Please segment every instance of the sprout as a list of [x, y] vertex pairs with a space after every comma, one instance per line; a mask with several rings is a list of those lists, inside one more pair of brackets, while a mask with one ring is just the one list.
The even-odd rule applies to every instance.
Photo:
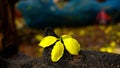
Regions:
[[51, 54], [51, 60], [54, 62], [60, 61], [58, 60], [63, 56], [64, 52], [64, 46], [68, 52], [72, 55], [78, 55], [80, 50], [80, 45], [77, 40], [76, 40], [69, 35], [62, 35], [61, 37], [57, 38], [53, 36], [47, 36], [44, 38], [43, 38], [39, 44], [39, 46], [43, 47], [44, 48], [48, 47], [53, 44], [55, 43], [55, 45], [53, 47]]

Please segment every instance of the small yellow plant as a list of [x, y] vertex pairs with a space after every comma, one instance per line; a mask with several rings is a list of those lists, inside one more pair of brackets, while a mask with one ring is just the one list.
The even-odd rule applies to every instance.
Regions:
[[55, 44], [53, 47], [51, 54], [51, 58], [52, 62], [56, 62], [60, 60], [59, 59], [63, 56], [64, 52], [64, 46], [68, 52], [72, 55], [78, 55], [80, 50], [80, 45], [77, 40], [76, 40], [72, 37], [69, 35], [62, 35], [61, 37], [57, 38], [53, 36], [47, 36], [43, 38], [39, 44], [39, 46], [43, 47], [44, 48], [49, 47], [51, 45]]

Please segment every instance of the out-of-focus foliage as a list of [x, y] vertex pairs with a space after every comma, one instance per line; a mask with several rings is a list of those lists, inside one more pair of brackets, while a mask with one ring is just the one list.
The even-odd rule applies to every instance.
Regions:
[[112, 53], [113, 51], [116, 47], [116, 42], [112, 41], [111, 41], [109, 45], [108, 43], [108, 46], [100, 48], [100, 51], [105, 52], [107, 52]]
[[[101, 51], [102, 48], [102, 52], [108, 52], [109, 50], [109, 53], [113, 53], [120, 54], [120, 33], [119, 35], [120, 31], [120, 24], [118, 23], [119, 24], [111, 25], [106, 25], [108, 26], [100, 25], [95, 26], [97, 25], [95, 25], [83, 27], [71, 27], [67, 28], [69, 27], [54, 28], [55, 33], [59, 36], [63, 35], [65, 34], [70, 35], [74, 38], [80, 43], [81, 47], [81, 49], [86, 50], [92, 50]], [[41, 56], [43, 48], [39, 47], [38, 46], [39, 41], [44, 38], [43, 33], [44, 33], [43, 30], [38, 30], [26, 28], [25, 28], [21, 30], [18, 30], [18, 33], [20, 37], [20, 40], [22, 37], [22, 39], [24, 43], [24, 44], [21, 45], [23, 46], [20, 46], [20, 50], [29, 56]], [[107, 30], [107, 34], [106, 32]]]
[[72, 36], [78, 40], [81, 44], [82, 49], [92, 50], [96, 50], [99, 51], [99, 50], [103, 52], [116, 53], [120, 53], [120, 49], [119, 51], [120, 45], [120, 38], [119, 34], [120, 28], [119, 30], [120, 25], [118, 24], [114, 25], [112, 25], [106, 26], [102, 25], [94, 26], [89, 26], [85, 27], [81, 28], [83, 27], [77, 28], [61, 28], [63, 29], [59, 28], [56, 28], [55, 31], [57, 34], [67, 34], [72, 33]]
[[35, 36], [35, 39], [41, 41], [43, 39], [43, 35], [41, 34], [39, 34]]

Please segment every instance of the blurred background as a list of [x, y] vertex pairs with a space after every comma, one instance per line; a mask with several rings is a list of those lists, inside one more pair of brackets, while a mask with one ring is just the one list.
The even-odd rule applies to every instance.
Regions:
[[[120, 54], [120, 4], [120, 0], [20, 0], [16, 3], [15, 14], [15, 23], [17, 27], [16, 28], [18, 31], [18, 35], [22, 42], [19, 47], [19, 50], [23, 53], [30, 57], [40, 57], [43, 50], [42, 48], [38, 46], [39, 43], [44, 36], [44, 29], [47, 27], [53, 27], [55, 32], [58, 36], [60, 36], [64, 34], [67, 34], [72, 36], [76, 39], [77, 39], [81, 46], [82, 50], [93, 50], [98, 51], [111, 53]], [[2, 38], [2, 35], [0, 35], [0, 38]]]

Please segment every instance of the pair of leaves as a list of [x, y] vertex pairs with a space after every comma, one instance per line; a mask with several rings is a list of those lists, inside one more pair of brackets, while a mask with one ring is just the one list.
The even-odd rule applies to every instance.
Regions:
[[[51, 54], [51, 58], [53, 62], [56, 62], [63, 56], [64, 52], [64, 45], [66, 49], [71, 55], [78, 55], [80, 50], [80, 44], [76, 41], [78, 40], [76, 40], [69, 35], [62, 35], [61, 37], [63, 41], [63, 43], [62, 43], [60, 38], [57, 38], [53, 36], [47, 36], [41, 40], [40, 44], [38, 45], [44, 48], [47, 47], [48, 47], [53, 44], [55, 43], [55, 44], [52, 50]], [[60, 41], [57, 41], [58, 40]]]

